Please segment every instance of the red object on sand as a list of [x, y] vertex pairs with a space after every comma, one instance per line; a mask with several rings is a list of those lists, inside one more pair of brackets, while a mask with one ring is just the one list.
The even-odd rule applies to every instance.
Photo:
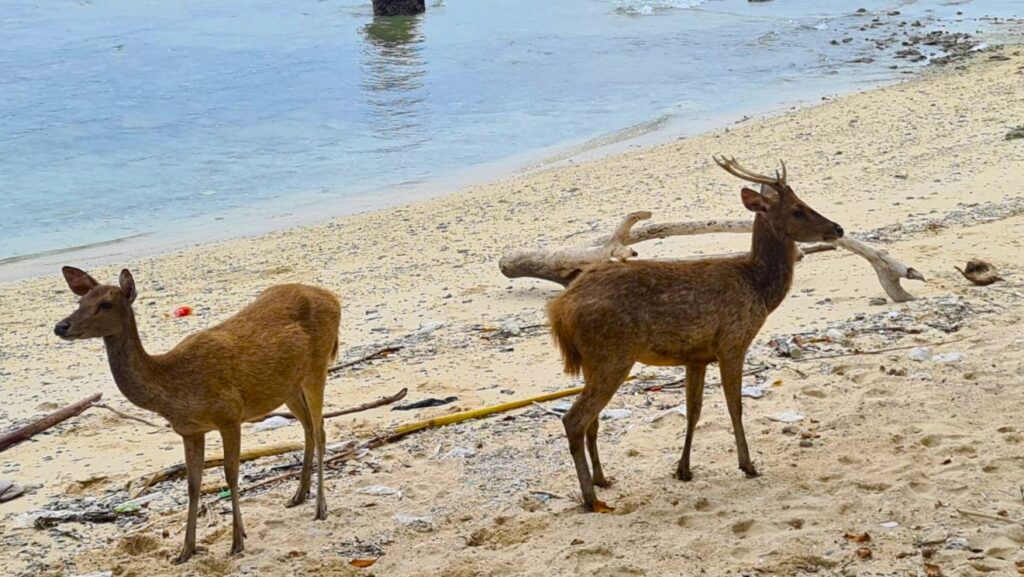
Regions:
[[181, 306], [174, 309], [171, 314], [175, 318], [179, 318], [192, 315], [193, 309], [189, 306]]

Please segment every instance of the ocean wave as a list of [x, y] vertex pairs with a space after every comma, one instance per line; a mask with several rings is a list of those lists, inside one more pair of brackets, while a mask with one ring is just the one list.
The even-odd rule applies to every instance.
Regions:
[[708, 2], [710, 0], [615, 0], [616, 7], [615, 10], [616, 14], [631, 16], [641, 16], [654, 15], [681, 9], [689, 9], [698, 7]]

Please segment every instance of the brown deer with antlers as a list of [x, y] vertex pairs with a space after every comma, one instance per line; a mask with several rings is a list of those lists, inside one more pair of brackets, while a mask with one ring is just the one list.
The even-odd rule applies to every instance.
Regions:
[[[741, 417], [741, 379], [746, 352], [769, 314], [782, 303], [790, 287], [798, 251], [795, 242], [831, 241], [843, 236], [843, 229], [802, 202], [786, 182], [785, 164], [773, 178], [749, 171], [732, 159], [714, 158], [717, 164], [732, 175], [760, 185], [760, 192], [744, 187], [740, 193], [744, 206], [755, 214], [751, 252], [744, 256], [678, 263], [648, 261], [608, 262], [589, 267], [547, 306], [552, 334], [561, 351], [566, 374], [584, 376], [585, 386], [581, 395], [562, 419], [579, 481], [585, 508], [594, 512], [611, 510], [596, 498], [594, 484], [604, 487], [608, 485], [597, 452], [598, 415], [627, 377], [635, 362], [663, 366], [686, 365], [687, 430], [676, 477], [686, 482], [692, 479], [689, 456], [693, 437], [701, 412], [706, 365], [717, 361], [735, 438], [740, 469], [750, 478], [758, 475], [749, 455]], [[590, 457], [593, 473], [587, 463], [584, 446]]]
[[233, 515], [232, 555], [243, 551], [245, 534], [239, 506], [238, 487], [241, 423], [264, 415], [285, 403], [304, 428], [305, 448], [298, 490], [287, 504], [295, 507], [308, 497], [315, 449], [318, 473], [316, 519], [327, 518], [323, 478], [325, 442], [322, 414], [324, 390], [329, 364], [337, 353], [341, 303], [326, 289], [298, 284], [276, 285], [265, 290], [249, 305], [220, 324], [189, 336], [171, 350], [161, 355], [148, 355], [141, 342], [132, 306], [137, 294], [133, 277], [128, 270], [122, 270], [118, 286], [100, 284], [82, 270], [64, 266], [63, 275], [72, 292], [80, 297], [78, 309], [55, 326], [54, 333], [65, 340], [103, 338], [115, 384], [128, 400], [139, 407], [163, 415], [184, 441], [189, 503], [184, 546], [176, 562], [185, 562], [196, 552], [196, 526], [201, 489], [206, 433], [218, 429], [223, 441], [225, 479], [231, 492]]

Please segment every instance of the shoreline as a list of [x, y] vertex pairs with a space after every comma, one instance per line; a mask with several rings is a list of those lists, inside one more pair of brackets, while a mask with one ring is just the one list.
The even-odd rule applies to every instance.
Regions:
[[[824, 101], [905, 83], [932, 74], [941, 74], [944, 67], [928, 66], [904, 71], [905, 75], [850, 83], [839, 90], [821, 90], [763, 106], [686, 119], [676, 114], [666, 114], [635, 125], [609, 131], [594, 137], [532, 150], [498, 160], [461, 169], [423, 181], [398, 183], [356, 194], [325, 199], [316, 193], [297, 193], [205, 217], [196, 217], [174, 221], [173, 230], [151, 230], [77, 246], [63, 247], [0, 259], [0, 286], [40, 277], [60, 267], [59, 261], [71, 258], [82, 267], [105, 266], [122, 257], [136, 258], [160, 256], [211, 244], [256, 238], [297, 228], [316, 227], [338, 219], [410, 206], [444, 196], [458, 195], [467, 189], [496, 181], [522, 177], [579, 163], [590, 162], [640, 149], [657, 147], [677, 140], [697, 137], [753, 121], [759, 121], [813, 107]], [[117, 246], [118, 250], [110, 253], [107, 249]]]
[[[230, 516], [213, 500], [200, 538], [211, 550], [184, 567], [169, 564], [181, 538], [184, 482], [164, 483], [140, 515], [108, 524], [66, 524], [57, 532], [18, 528], [18, 515], [32, 510], [124, 501], [129, 480], [181, 461], [181, 441], [174, 433], [93, 409], [1, 454], [0, 477], [34, 489], [0, 508], [0, 571], [44, 576], [110, 571], [120, 575], [255, 574], [355, 575], [348, 561], [372, 554], [377, 572], [398, 577], [661, 575], [676, 572], [794, 574], [806, 570], [913, 574], [922, 564], [921, 542], [937, 543], [927, 558], [950, 574], [1013, 572], [1023, 536], [1007, 523], [988, 523], [956, 514], [956, 510], [1019, 512], [1021, 368], [1024, 364], [1024, 295], [1019, 270], [1024, 241], [1024, 142], [1004, 139], [1024, 108], [1024, 49], [1013, 46], [979, 54], [957, 67], [679, 140], [475, 185], [449, 195], [258, 236], [207, 244], [88, 270], [101, 282], [112, 282], [122, 264], [132, 269], [140, 292], [134, 309], [147, 351], [165, 352], [186, 336], [230, 316], [268, 285], [308, 282], [334, 290], [342, 300], [341, 359], [356, 358], [382, 344], [405, 343], [401, 352], [334, 375], [325, 392], [327, 410], [368, 402], [407, 386], [409, 401], [457, 395], [455, 403], [401, 414], [384, 409], [329, 420], [328, 444], [365, 439], [396, 424], [515, 400], [581, 384], [563, 374], [557, 353], [543, 328], [545, 302], [562, 289], [541, 280], [503, 278], [496, 263], [506, 249], [575, 244], [610, 231], [628, 212], [651, 210], [654, 222], [750, 217], [737, 198], [741, 184], [712, 164], [711, 153], [727, 153], [754, 170], [769, 171], [783, 157], [797, 195], [852, 234], [885, 231], [870, 241], [926, 276], [928, 283], [905, 283], [918, 302], [873, 304], [883, 293], [869, 264], [841, 251], [815, 254], [798, 263], [793, 289], [760, 331], [747, 362], [766, 369], [749, 382], [766, 390], [762, 398], [744, 398], [744, 422], [762, 478], [746, 479], [736, 471], [733, 435], [721, 392], [711, 376], [695, 447], [696, 480], [684, 485], [670, 477], [680, 450], [683, 419], [668, 412], [684, 401], [679, 391], [645, 392], [642, 385], [678, 381], [681, 369], [638, 366], [608, 408], [625, 409], [626, 416], [601, 422], [602, 457], [614, 483], [599, 494], [618, 510], [612, 515], [583, 515], [572, 498], [537, 499], [538, 490], [569, 497], [576, 482], [560, 422], [536, 407], [413, 436], [327, 472], [329, 518], [315, 523], [311, 507], [282, 508], [292, 482], [242, 496], [243, 517], [250, 533], [245, 556], [229, 558]], [[0, 311], [0, 430], [96, 392], [119, 411], [152, 419], [117, 392], [100, 341], [62, 342], [52, 335], [52, 324], [72, 311], [75, 300], [57, 272], [4, 285]], [[731, 252], [749, 248], [749, 235], [708, 234], [636, 244], [642, 259]], [[952, 267], [978, 256], [992, 262], [1007, 279], [988, 288], [969, 285]], [[244, 425], [243, 448], [301, 438], [297, 425], [264, 432]], [[810, 359], [781, 356], [770, 339], [807, 338]], [[247, 463], [242, 482], [251, 484], [292, 456]], [[903, 347], [926, 347], [934, 355], [960, 353], [959, 362], [915, 361]], [[873, 557], [865, 560], [842, 536], [870, 531]], [[400, 499], [359, 492], [379, 484], [403, 491]], [[806, 418], [791, 427], [771, 418], [793, 410]], [[168, 313], [179, 304], [193, 306], [194, 315], [175, 320]], [[832, 328], [848, 336], [845, 343], [816, 341]], [[407, 527], [398, 519], [429, 519], [428, 529]], [[223, 475], [209, 469], [204, 484], [216, 487]], [[217, 453], [220, 439], [209, 435], [207, 453]]]

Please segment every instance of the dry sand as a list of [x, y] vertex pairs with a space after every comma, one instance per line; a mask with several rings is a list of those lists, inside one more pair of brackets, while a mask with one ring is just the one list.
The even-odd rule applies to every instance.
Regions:
[[[458, 394], [454, 405], [408, 413], [382, 409], [329, 421], [329, 443], [363, 437], [396, 422], [474, 408], [571, 386], [542, 327], [511, 336], [480, 330], [513, 320], [521, 326], [543, 322], [543, 305], [560, 288], [540, 281], [504, 279], [495, 264], [504, 249], [578, 242], [608, 231], [628, 211], [652, 209], [656, 221], [748, 217], [737, 198], [740, 183], [712, 165], [711, 153], [732, 153], [746, 165], [765, 171], [785, 157], [793, 186], [808, 203], [855, 233], [911, 222], [884, 230], [885, 249], [924, 273], [929, 283], [903, 283], [922, 299], [908, 305], [869, 306], [870, 298], [884, 296], [867, 262], [845, 252], [814, 254], [799, 264], [792, 294], [765, 326], [748, 360], [771, 389], [762, 399], [745, 399], [745, 423], [761, 479], [745, 479], [736, 467], [733, 441], [721, 391], [710, 385], [694, 449], [695, 481], [684, 485], [671, 477], [681, 447], [682, 417], [648, 420], [683, 401], [681, 390], [643, 394], [640, 385], [680, 378], [682, 370], [639, 367], [609, 407], [630, 409], [627, 417], [603, 422], [600, 443], [613, 486], [598, 493], [618, 510], [609, 515], [583, 514], [571, 497], [577, 483], [558, 419], [535, 408], [415, 435], [328, 473], [329, 520], [313, 522], [313, 504], [285, 510], [292, 482], [241, 499], [249, 537], [244, 555], [229, 559], [230, 517], [226, 503], [213, 501], [200, 522], [201, 539], [211, 549], [180, 568], [169, 563], [182, 540], [184, 485], [164, 483], [145, 517], [113, 525], [66, 524], [51, 530], [17, 529], [16, 517], [67, 493], [104, 499], [135, 476], [182, 460], [177, 436], [94, 409], [0, 455], [0, 477], [40, 488], [0, 507], [0, 573], [67, 576], [111, 569], [114, 575], [378, 575], [382, 576], [571, 575], [924, 575], [930, 562], [947, 575], [1012, 575], [1024, 557], [1024, 425], [1019, 412], [1024, 403], [1024, 289], [1017, 274], [1024, 235], [1024, 141], [1006, 141], [1005, 132], [1024, 121], [1024, 55], [1008, 47], [1001, 62], [980, 54], [969, 65], [656, 147], [478, 186], [439, 199], [308, 227], [127, 262], [141, 288], [135, 311], [149, 351], [165, 351], [185, 335], [227, 317], [269, 284], [302, 280], [332, 288], [343, 299], [343, 356], [353, 356], [428, 327], [399, 354], [332, 378], [327, 406], [340, 408], [410, 387], [409, 400]], [[75, 304], [56, 270], [50, 276], [0, 287], [1, 429], [100, 390], [113, 407], [143, 417], [115, 389], [99, 342], [61, 343], [50, 330]], [[918, 345], [964, 357], [954, 363], [909, 360], [907, 350], [800, 361], [778, 357], [766, 343], [774, 336], [822, 335], [831, 326], [851, 333], [847, 344], [812, 343], [807, 355]], [[746, 247], [746, 235], [713, 235], [639, 244], [642, 257], [724, 252]], [[952, 267], [978, 255], [990, 259], [1007, 280], [986, 288], [970, 287]], [[298, 425], [263, 433], [245, 427], [243, 446], [302, 438]], [[798, 411], [807, 419], [789, 427], [766, 418], [781, 411]], [[375, 497], [357, 491], [373, 484], [399, 488], [402, 496]], [[181, 303], [197, 308], [192, 317], [171, 320], [166, 313]], [[382, 555], [371, 569], [352, 569], [351, 558]], [[258, 475], [283, 458], [248, 464], [243, 472]], [[846, 532], [869, 532], [871, 542], [856, 545], [843, 538]], [[107, 283], [116, 278], [115, 266], [91, 271]], [[529, 493], [536, 489], [570, 497], [545, 500]], [[424, 518], [425, 526], [399, 523], [402, 515]], [[958, 508], [997, 516], [996, 520], [960, 514]], [[217, 484], [221, 472], [209, 470], [205, 483]], [[858, 557], [857, 547], [871, 548], [871, 559]]]

